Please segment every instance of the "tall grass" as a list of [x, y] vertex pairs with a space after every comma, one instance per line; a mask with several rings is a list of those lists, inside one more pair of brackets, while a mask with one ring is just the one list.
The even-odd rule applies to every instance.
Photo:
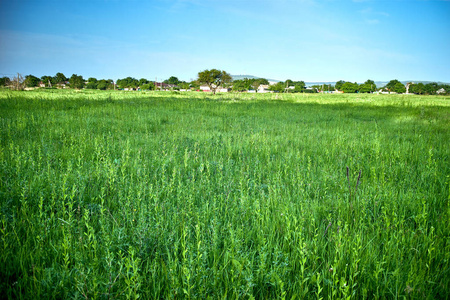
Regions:
[[340, 299], [345, 298], [448, 298], [450, 282], [449, 206], [450, 194], [450, 98], [391, 95], [270, 95], [178, 93], [56, 92], [0, 92], [0, 200], [0, 278], [0, 292], [8, 298], [139, 298], [256, 298]]

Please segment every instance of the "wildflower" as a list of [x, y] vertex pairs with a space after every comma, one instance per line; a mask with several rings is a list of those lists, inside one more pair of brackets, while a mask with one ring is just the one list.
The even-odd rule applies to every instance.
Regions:
[[407, 286], [404, 291], [408, 293], [408, 294], [412, 292], [414, 289], [408, 285]]

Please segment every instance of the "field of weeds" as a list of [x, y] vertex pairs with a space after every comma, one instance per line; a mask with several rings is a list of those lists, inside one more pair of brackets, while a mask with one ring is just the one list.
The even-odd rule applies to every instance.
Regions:
[[236, 298], [253, 299], [339, 299], [346, 298], [395, 299], [401, 297], [416, 299], [448, 299], [450, 295], [450, 97], [396, 95], [220, 94], [160, 92], [75, 92], [50, 90], [22, 92], [0, 91], [0, 293], [8, 298], [161, 299], [173, 298], [200, 299]]

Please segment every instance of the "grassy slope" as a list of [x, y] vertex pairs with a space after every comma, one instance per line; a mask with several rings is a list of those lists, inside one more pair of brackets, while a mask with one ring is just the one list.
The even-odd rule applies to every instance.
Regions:
[[[241, 297], [270, 298], [278, 297], [339, 298], [349, 296], [379, 298], [406, 296], [414, 298], [448, 298], [450, 256], [449, 233], [450, 132], [450, 98], [391, 95], [274, 95], [227, 94], [214, 96], [206, 94], [79, 92], [57, 91], [51, 92], [33, 92], [0, 93], [0, 148], [1, 248], [0, 291], [10, 297], [119, 297], [169, 298]], [[359, 170], [362, 174], [356, 188]]]

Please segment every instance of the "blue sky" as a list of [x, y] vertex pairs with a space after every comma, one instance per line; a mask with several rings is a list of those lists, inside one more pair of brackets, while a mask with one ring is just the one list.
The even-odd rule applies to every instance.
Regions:
[[12, 0], [0, 2], [0, 76], [11, 76], [18, 72], [38, 76], [51, 75], [61, 72], [68, 77], [77, 74], [89, 77], [117, 79], [129, 76], [154, 80], [166, 79], [173, 75], [182, 80], [196, 79], [199, 70], [215, 68], [224, 70], [234, 75], [245, 74], [280, 80], [329, 81], [341, 80], [362, 82], [368, 79], [379, 80], [425, 80], [450, 82], [450, 1], [391, 0], [387, 1], [353, 0], [275, 0], [180, 0], [176, 1], [156, 0], [145, 1], [141, 0], [77, 0], [67, 1]]

